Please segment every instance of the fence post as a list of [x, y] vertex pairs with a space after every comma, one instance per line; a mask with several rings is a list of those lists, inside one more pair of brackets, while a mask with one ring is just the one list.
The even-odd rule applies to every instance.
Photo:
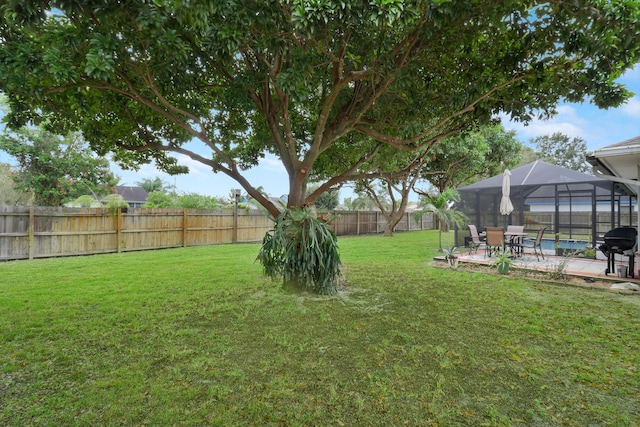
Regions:
[[236, 188], [234, 196], [234, 204], [233, 225], [232, 243], [237, 243], [238, 237], [238, 200], [241, 195], [241, 190]]
[[117, 246], [117, 253], [120, 253], [122, 250], [121, 244], [122, 226], [122, 215], [121, 208], [119, 207], [117, 208], [116, 219], [116, 224]]
[[360, 213], [359, 208], [356, 212], [356, 235], [359, 235], [360, 233]]
[[183, 247], [187, 247], [188, 246], [187, 237], [187, 212], [186, 208], [183, 208], [183, 222], [182, 226], [183, 230], [182, 229], [183, 235]]
[[34, 253], [35, 247], [34, 249], [35, 241], [34, 235], [35, 221], [35, 207], [31, 206], [29, 210], [28, 234], [28, 256], [30, 260], [34, 258]]

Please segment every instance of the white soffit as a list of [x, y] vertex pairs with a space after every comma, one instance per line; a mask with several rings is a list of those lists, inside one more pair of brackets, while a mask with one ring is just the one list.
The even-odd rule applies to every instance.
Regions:
[[626, 179], [636, 180], [639, 178], [638, 173], [638, 166], [640, 163], [640, 137], [636, 137], [619, 143], [596, 150], [594, 150], [593, 155], [601, 163], [611, 171], [615, 176]]

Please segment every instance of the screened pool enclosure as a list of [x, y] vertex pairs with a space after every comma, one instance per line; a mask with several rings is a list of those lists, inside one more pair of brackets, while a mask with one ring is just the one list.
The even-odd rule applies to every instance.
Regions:
[[[480, 230], [490, 226], [524, 225], [525, 231], [532, 234], [542, 227], [546, 227], [545, 239], [557, 239], [579, 240], [595, 246], [606, 232], [616, 227], [636, 225], [636, 195], [624, 185], [540, 161], [536, 161], [510, 171], [510, 197], [514, 210], [508, 215], [500, 215], [500, 204], [503, 194], [503, 174], [458, 189], [462, 200], [455, 206], [469, 217], [469, 224], [476, 224]], [[456, 230], [456, 245], [463, 246], [469, 230]]]

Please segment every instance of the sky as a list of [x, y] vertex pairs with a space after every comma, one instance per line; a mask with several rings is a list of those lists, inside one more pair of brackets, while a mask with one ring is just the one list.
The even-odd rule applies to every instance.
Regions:
[[557, 131], [571, 137], [580, 137], [586, 142], [588, 151], [597, 149], [638, 136], [640, 136], [640, 64], [617, 80], [637, 94], [625, 104], [615, 109], [601, 110], [588, 102], [581, 104], [561, 104], [558, 108], [558, 115], [547, 121], [535, 120], [527, 126], [517, 123], [508, 122], [503, 120], [503, 126], [508, 129], [516, 130], [518, 139], [526, 143], [537, 136], [550, 135]]
[[[626, 103], [616, 109], [601, 110], [587, 102], [580, 104], [561, 104], [558, 108], [558, 115], [547, 121], [534, 120], [526, 126], [520, 123], [514, 123], [503, 120], [503, 127], [517, 131], [517, 139], [527, 144], [532, 138], [559, 132], [571, 137], [581, 137], [586, 143], [589, 151], [619, 142], [640, 135], [640, 65], [619, 79], [630, 90], [637, 94]], [[170, 176], [158, 170], [152, 165], [142, 165], [138, 171], [126, 171], [112, 163], [112, 170], [120, 179], [120, 185], [134, 186], [144, 179], [154, 179], [158, 177], [168, 185], [174, 186], [179, 193], [193, 193], [221, 197], [228, 197], [232, 190], [240, 187], [235, 181], [220, 173], [214, 174], [211, 169], [184, 156], [178, 155], [179, 164], [188, 166], [191, 171], [187, 175]], [[261, 186], [269, 195], [278, 197], [288, 193], [288, 177], [284, 168], [276, 158], [272, 156], [263, 159], [257, 167], [245, 172], [247, 178], [254, 186]], [[340, 199], [353, 196], [352, 190], [343, 188], [340, 192]], [[0, 161], [8, 162], [6, 155], [0, 153]]]

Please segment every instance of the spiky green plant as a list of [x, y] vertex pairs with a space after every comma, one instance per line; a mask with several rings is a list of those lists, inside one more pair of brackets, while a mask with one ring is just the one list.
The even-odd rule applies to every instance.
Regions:
[[104, 197], [105, 207], [108, 208], [111, 213], [115, 215], [118, 209], [122, 209], [129, 208], [129, 205], [120, 194], [110, 194]]
[[417, 213], [421, 216], [425, 213], [432, 213], [440, 224], [439, 228], [440, 232], [439, 237], [439, 249], [442, 249], [442, 231], [447, 231], [449, 227], [456, 226], [463, 227], [468, 223], [468, 218], [461, 212], [455, 209], [453, 202], [459, 202], [460, 196], [456, 189], [449, 188], [443, 192], [436, 195], [423, 195], [420, 199], [420, 205], [422, 209]]
[[318, 217], [314, 207], [305, 206], [300, 208], [285, 210], [275, 221], [274, 229], [266, 234], [257, 258], [262, 263], [264, 275], [276, 280], [282, 278], [284, 290], [306, 290], [322, 294], [333, 294], [337, 292], [337, 281], [340, 274], [341, 261], [335, 234], [329, 228], [327, 222]]

